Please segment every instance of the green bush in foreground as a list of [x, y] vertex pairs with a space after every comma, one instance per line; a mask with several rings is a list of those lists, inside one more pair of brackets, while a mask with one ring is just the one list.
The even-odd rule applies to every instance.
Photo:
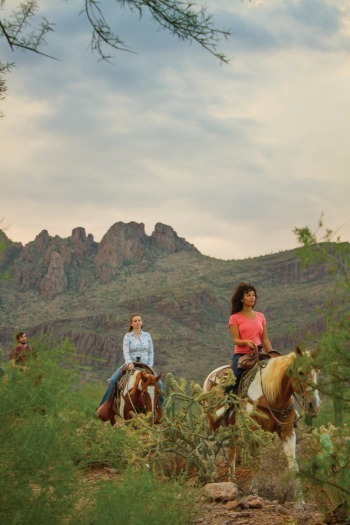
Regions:
[[45, 343], [41, 342], [37, 347], [39, 357], [28, 364], [25, 371], [14, 371], [10, 369], [0, 382], [0, 416], [1, 420], [0, 431], [0, 522], [10, 524], [36, 523], [35, 524], [59, 523], [69, 516], [77, 499], [77, 472], [73, 461], [74, 451], [79, 448], [74, 430], [67, 415], [72, 408], [74, 400], [70, 386], [72, 378], [69, 368], [63, 358], [68, 349], [64, 347], [57, 349], [55, 357], [64, 367], [55, 362]]
[[193, 515], [194, 506], [188, 491], [176, 483], [157, 483], [147, 471], [141, 472], [129, 472], [124, 480], [123, 484], [114, 485], [108, 482], [103, 482], [97, 491], [94, 503], [86, 512], [86, 516], [81, 523], [85, 525], [114, 525], [118, 524], [129, 525], [176, 525], [182, 525], [190, 523], [190, 519]]
[[325, 406], [322, 417], [322, 427], [314, 430], [308, 440], [309, 454], [301, 464], [300, 476], [309, 481], [317, 488], [323, 500], [332, 505], [343, 505], [350, 520], [350, 434], [349, 430], [350, 388], [350, 314], [349, 303], [350, 281], [350, 244], [345, 242], [331, 242], [334, 236], [332, 230], [324, 229], [322, 216], [317, 231], [313, 232], [307, 227], [294, 229], [299, 241], [303, 246], [300, 250], [301, 261], [305, 265], [316, 262], [324, 265], [330, 274], [334, 276], [334, 290], [329, 299], [328, 309], [324, 312], [325, 322], [324, 329], [318, 338], [316, 364], [320, 370], [319, 390]]
[[[77, 387], [78, 368], [74, 361], [74, 348], [65, 343], [53, 349], [50, 341], [40, 340], [33, 343], [37, 351], [37, 358], [29, 362], [25, 371], [12, 371], [9, 366], [5, 366], [5, 375], [0, 378], [0, 522], [7, 525], [76, 524], [128, 523], [132, 525], [146, 521], [150, 523], [189, 523], [190, 508], [182, 503], [187, 500], [181, 488], [170, 483], [157, 483], [149, 473], [142, 474], [139, 468], [135, 479], [132, 474], [124, 475], [129, 462], [126, 452], [138, 446], [136, 435], [124, 428], [113, 428], [97, 420], [91, 402], [87, 403]], [[91, 468], [99, 468], [106, 465], [115, 468], [118, 483], [112, 479], [100, 484], [95, 481], [88, 480], [87, 473]]]

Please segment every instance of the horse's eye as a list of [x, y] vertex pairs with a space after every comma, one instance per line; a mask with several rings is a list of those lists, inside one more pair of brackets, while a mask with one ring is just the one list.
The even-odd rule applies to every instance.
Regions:
[[305, 374], [303, 371], [299, 370], [298, 372], [299, 376], [304, 376]]

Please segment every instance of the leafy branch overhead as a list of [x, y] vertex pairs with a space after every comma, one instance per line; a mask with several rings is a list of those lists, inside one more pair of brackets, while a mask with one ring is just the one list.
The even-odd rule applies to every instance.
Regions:
[[[212, 15], [208, 14], [205, 7], [190, 1], [166, 0], [116, 0], [116, 6], [135, 12], [141, 17], [147, 12], [158, 25], [180, 39], [196, 42], [220, 60], [227, 62], [226, 56], [217, 51], [217, 44], [223, 38], [227, 38], [229, 32], [215, 27], [212, 21]], [[19, 4], [16, 10], [12, 11], [8, 18], [0, 17], [0, 38], [4, 39], [12, 50], [20, 48], [46, 56], [50, 56], [42, 51], [42, 47], [47, 44], [45, 38], [48, 33], [53, 30], [54, 24], [43, 17], [40, 21], [36, 22], [35, 17], [39, 9], [39, 4], [34, 0], [27, 0]], [[110, 48], [123, 51], [130, 51], [130, 49], [116, 33], [106, 15], [107, 2], [92, 0], [84, 0], [81, 13], [86, 16], [92, 31], [90, 44], [92, 51], [96, 51], [102, 59], [107, 60], [112, 57], [107, 50]], [[0, 0], [0, 9], [5, 6], [7, 0]]]

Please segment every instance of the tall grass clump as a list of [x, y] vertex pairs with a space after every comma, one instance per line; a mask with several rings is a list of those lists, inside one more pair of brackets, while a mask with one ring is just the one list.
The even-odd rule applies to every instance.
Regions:
[[37, 358], [31, 360], [23, 371], [7, 369], [0, 383], [0, 458], [0, 522], [10, 524], [34, 523], [38, 524], [59, 523], [71, 514], [77, 498], [77, 471], [74, 461], [74, 451], [78, 449], [75, 430], [69, 417], [70, 412], [74, 410], [74, 393], [71, 386], [74, 382], [73, 370], [67, 358], [69, 352], [66, 344], [52, 350], [45, 341], [41, 341], [36, 344]]
[[175, 482], [164, 483], [160, 481], [156, 481], [152, 475], [144, 469], [140, 471], [129, 471], [126, 475], [122, 484], [112, 484], [105, 481], [100, 483], [92, 504], [88, 506], [85, 516], [81, 523], [85, 525], [114, 525], [118, 524], [133, 525], [181, 525], [189, 524], [195, 512], [195, 507], [189, 490]]

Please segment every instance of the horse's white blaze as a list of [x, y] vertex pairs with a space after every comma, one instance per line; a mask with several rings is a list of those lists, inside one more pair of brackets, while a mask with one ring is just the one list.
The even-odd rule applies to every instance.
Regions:
[[149, 385], [147, 390], [149, 395], [150, 395], [151, 401], [151, 412], [154, 412], [155, 408], [155, 386], [153, 386]]
[[[133, 373], [129, 378], [127, 383], [122, 393], [126, 396], [128, 391], [132, 389], [134, 386], [136, 377], [136, 373]], [[124, 418], [124, 414], [125, 402], [123, 396], [120, 396], [120, 400], [119, 411], [118, 409], [119, 414], [117, 414], [123, 418]]]
[[[321, 403], [320, 397], [317, 389], [312, 386], [308, 386], [305, 390], [305, 408], [306, 412], [313, 414], [311, 415], [316, 415], [320, 407]], [[313, 384], [316, 385], [318, 377], [318, 372], [315, 370], [311, 370], [311, 379]]]

